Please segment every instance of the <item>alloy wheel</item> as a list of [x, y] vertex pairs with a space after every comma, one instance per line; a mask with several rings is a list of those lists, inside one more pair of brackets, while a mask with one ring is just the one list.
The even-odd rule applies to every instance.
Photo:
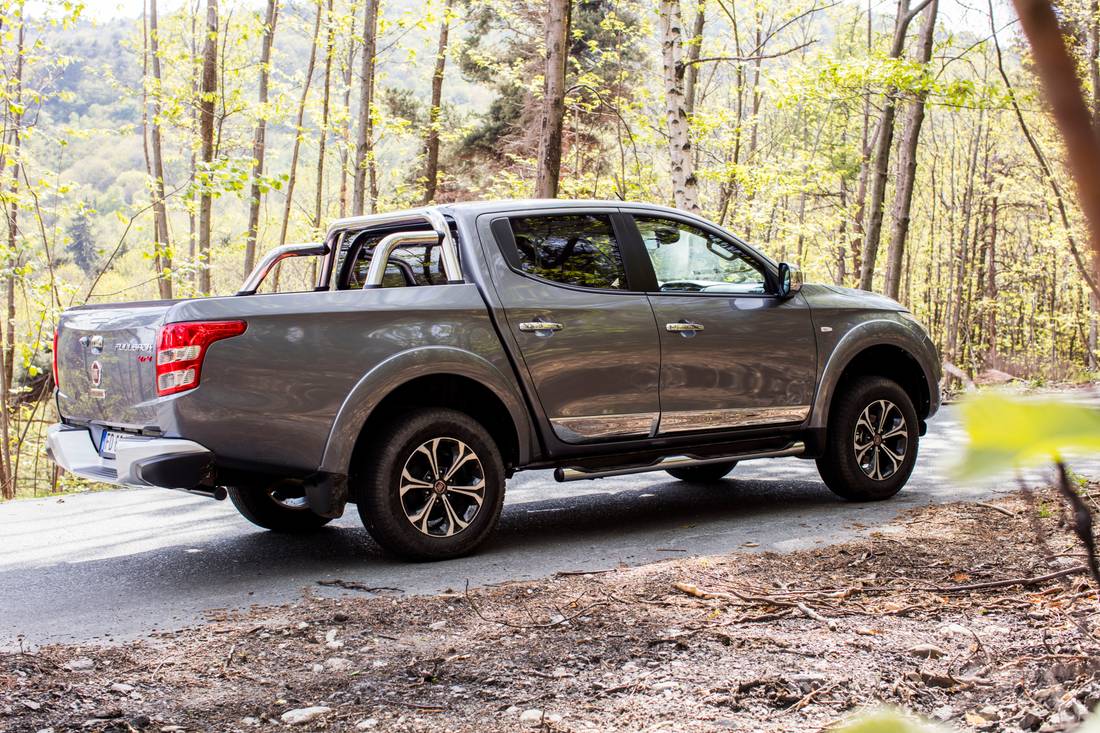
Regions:
[[853, 445], [856, 461], [863, 473], [875, 481], [887, 480], [899, 470], [904, 462], [909, 441], [906, 420], [900, 408], [889, 400], [876, 400], [865, 407], [856, 423]]
[[481, 461], [473, 450], [463, 441], [448, 437], [438, 437], [424, 442], [411, 453], [405, 463], [400, 476], [399, 497], [406, 519], [421, 533], [434, 537], [451, 537], [465, 530], [479, 513], [485, 498], [485, 474]]

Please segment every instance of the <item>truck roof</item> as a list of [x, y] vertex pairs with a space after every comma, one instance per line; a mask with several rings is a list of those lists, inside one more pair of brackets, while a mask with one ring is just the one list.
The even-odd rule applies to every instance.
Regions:
[[699, 217], [684, 211], [661, 205], [642, 202], [631, 202], [616, 200], [584, 199], [499, 199], [456, 202], [427, 207], [337, 219], [330, 224], [329, 230], [371, 225], [376, 222], [387, 223], [405, 218], [422, 218], [424, 212], [433, 209], [438, 212], [455, 215], [476, 216], [483, 213], [521, 211], [535, 209], [609, 208], [643, 209], [649, 211], [657, 211], [695, 218]]

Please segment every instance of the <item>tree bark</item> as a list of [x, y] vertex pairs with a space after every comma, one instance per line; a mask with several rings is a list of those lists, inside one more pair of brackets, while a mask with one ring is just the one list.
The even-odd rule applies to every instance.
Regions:
[[[905, 248], [910, 222], [911, 209], [917, 166], [917, 154], [920, 134], [925, 115], [926, 92], [921, 90], [910, 104], [908, 117], [899, 148], [898, 173], [893, 211], [893, 229], [887, 252], [887, 267], [885, 277], [885, 294], [892, 299], [898, 299]], [[926, 12], [921, 32], [920, 63], [927, 66], [931, 59], [938, 6], [938, 0], [932, 0]]]
[[343, 112], [341, 128], [340, 167], [339, 212], [341, 218], [346, 217], [349, 206], [348, 194], [349, 194], [348, 184], [349, 164], [351, 144], [351, 128], [350, 124], [352, 75], [356, 48], [355, 39], [349, 37], [346, 62], [343, 68]]
[[[1090, 22], [1088, 30], [1089, 40], [1089, 74], [1092, 92], [1091, 107], [1093, 128], [1096, 134], [1100, 136], [1100, 0], [1093, 0], [1090, 5]], [[1100, 299], [1095, 292], [1089, 292], [1088, 367], [1094, 370], [1100, 367], [1100, 322]]]
[[[352, 215], [363, 215], [367, 189], [367, 177], [368, 167], [373, 167], [373, 127], [372, 116], [374, 85], [375, 57], [377, 44], [378, 4], [379, 0], [366, 0], [364, 10], [363, 45], [361, 64], [361, 83], [359, 99], [359, 113], [353, 186]], [[377, 203], [373, 195], [369, 211], [374, 212]]]
[[[207, 10], [199, 104], [200, 122], [201, 159], [208, 175], [214, 156], [214, 116], [217, 91], [217, 40], [219, 28], [217, 0], [207, 0], [206, 5]], [[211, 287], [211, 266], [210, 253], [212, 198], [210, 191], [204, 188], [200, 195], [198, 244], [198, 254], [201, 261], [199, 272], [199, 291], [203, 294], [209, 294]]]
[[264, 169], [271, 55], [278, 14], [278, 0], [268, 0], [261, 46], [259, 86], [258, 93], [258, 115], [253, 137], [252, 168], [248, 229], [244, 260], [245, 275], [251, 272], [255, 265], [259, 218], [263, 194], [261, 183]]
[[698, 0], [695, 17], [693, 21], [692, 34], [687, 51], [687, 67], [685, 72], [684, 101], [685, 110], [689, 120], [694, 114], [697, 94], [696, 90], [698, 77], [698, 62], [701, 55], [706, 18], [706, 0]]
[[[322, 115], [319, 136], [313, 223], [314, 229], [320, 229], [322, 225], [324, 177], [327, 138], [329, 129], [329, 121], [331, 90], [331, 77], [334, 48], [334, 37], [333, 0], [327, 0], [327, 5], [325, 13], [325, 33], [323, 85], [322, 98]], [[316, 258], [312, 261], [316, 265]]]
[[[875, 147], [874, 167], [870, 190], [870, 202], [860, 278], [860, 289], [872, 290], [876, 261], [881, 237], [884, 199], [889, 168], [889, 160], [893, 139], [897, 89], [891, 86], [887, 91]], [[892, 59], [901, 58], [908, 28], [912, 20], [932, 0], [923, 0], [914, 8], [909, 8], [909, 0], [898, 0], [898, 8], [894, 35], [889, 55]]]
[[162, 77], [159, 50], [158, 14], [156, 0], [150, 0], [149, 20], [151, 65], [154, 79], [152, 98], [153, 106], [151, 133], [153, 191], [154, 237], [154, 264], [157, 269], [159, 294], [162, 299], [171, 299], [173, 295], [172, 282], [169, 275], [172, 265], [165, 193], [162, 135], [160, 121], [162, 110]]
[[303, 132], [304, 115], [313, 76], [316, 66], [316, 57], [322, 16], [324, 7], [323, 0], [317, 0], [317, 6], [309, 56], [295, 121], [295, 133], [286, 190], [286, 195], [280, 229], [279, 245], [285, 244], [288, 230], [290, 214], [293, 206], [293, 195], [296, 182], [296, 175]]
[[685, 67], [683, 62], [682, 31], [680, 0], [662, 0], [660, 7], [660, 18], [666, 103], [666, 121], [671, 167], [674, 206], [693, 213], [699, 210], [697, 181], [694, 172], [693, 159], [688, 117], [685, 105], [684, 81]]
[[1077, 66], [1066, 45], [1056, 14], [1047, 0], [1013, 0], [1025, 34], [1031, 46], [1037, 72], [1055, 121], [1065, 144], [1069, 167], [1077, 186], [1081, 209], [1087, 223], [1093, 255], [1093, 279], [1097, 279], [1100, 269], [1100, 137], [1094, 127], [1076, 76]]
[[571, 0], [547, 0], [547, 15], [544, 28], [545, 50], [544, 84], [539, 145], [537, 155], [536, 198], [555, 198], [558, 192], [561, 164], [566, 72], [569, 31], [571, 19]]
[[15, 271], [18, 265], [19, 211], [18, 202], [21, 140], [25, 35], [25, 19], [19, 16], [15, 49], [14, 74], [8, 81], [10, 91], [7, 100], [7, 108], [12, 121], [10, 150], [7, 154], [11, 161], [10, 205], [5, 208], [8, 230], [7, 252], [6, 303], [3, 337], [3, 347], [0, 351], [0, 387], [3, 391], [0, 397], [0, 495], [6, 499], [14, 498], [16, 489], [15, 482], [16, 477], [12, 469], [11, 445], [10, 406], [14, 372], [14, 351], [16, 307], [15, 294], [17, 283]]
[[425, 181], [422, 202], [426, 206], [435, 200], [438, 186], [439, 158], [439, 127], [442, 113], [441, 106], [449, 36], [452, 0], [445, 0], [438, 42], [436, 60], [431, 87], [431, 105], [429, 115], [429, 122], [425, 145]]

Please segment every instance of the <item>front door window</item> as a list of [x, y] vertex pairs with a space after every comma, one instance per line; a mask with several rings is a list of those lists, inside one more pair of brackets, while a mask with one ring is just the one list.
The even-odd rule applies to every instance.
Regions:
[[766, 279], [762, 267], [734, 245], [718, 236], [689, 225], [666, 219], [635, 216], [635, 221], [654, 268], [660, 292], [743, 294], [766, 294]]

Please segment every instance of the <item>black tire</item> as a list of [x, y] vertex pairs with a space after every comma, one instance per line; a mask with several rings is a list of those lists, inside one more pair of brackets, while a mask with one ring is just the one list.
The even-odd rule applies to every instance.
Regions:
[[[360, 459], [351, 478], [351, 490], [356, 497], [359, 514], [368, 532], [384, 549], [403, 558], [420, 561], [448, 559], [468, 554], [484, 541], [497, 525], [503, 504], [505, 485], [504, 465], [498, 447], [483, 426], [464, 413], [448, 409], [432, 408], [412, 411], [387, 426], [387, 434]], [[464, 449], [474, 455], [468, 458]]]
[[691, 483], [711, 483], [721, 480], [738, 464], [735, 460], [729, 462], [669, 469], [665, 472], [679, 480]]
[[919, 426], [918, 418], [910, 397], [896, 382], [882, 377], [863, 377], [849, 383], [834, 399], [827, 430], [824, 454], [816, 460], [821, 478], [835, 494], [852, 501], [876, 501], [891, 498], [905, 485], [913, 469], [917, 455]]
[[305, 496], [300, 481], [287, 479], [275, 482], [268, 487], [228, 488], [229, 498], [240, 513], [252, 523], [269, 530], [282, 533], [307, 533], [319, 530], [332, 520], [316, 515], [301, 499]]

